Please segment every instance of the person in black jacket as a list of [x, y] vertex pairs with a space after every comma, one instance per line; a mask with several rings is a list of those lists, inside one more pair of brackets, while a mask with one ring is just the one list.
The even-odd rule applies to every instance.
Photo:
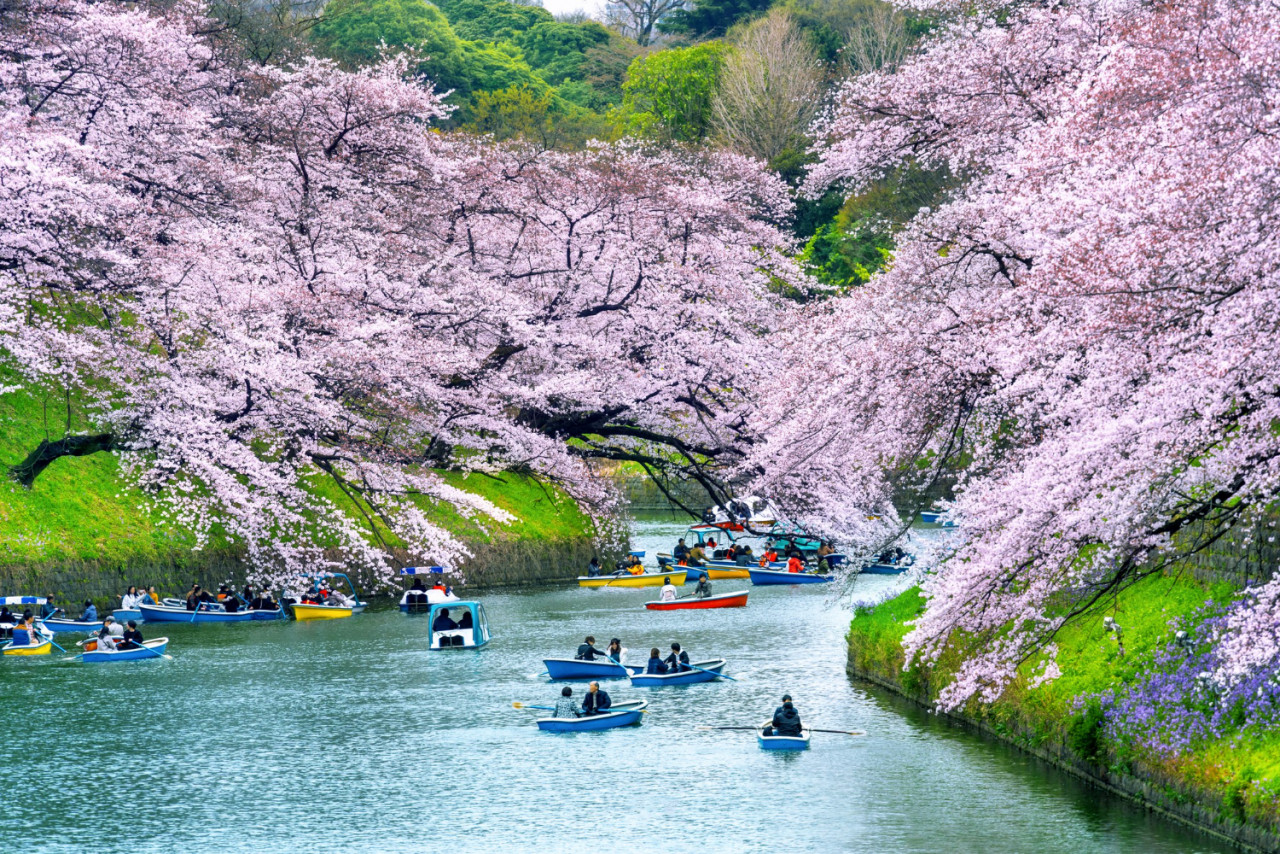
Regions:
[[606, 653], [594, 647], [595, 639], [593, 636], [587, 636], [584, 643], [579, 645], [575, 658], [579, 660], [594, 661], [596, 656], [604, 658], [608, 657]]
[[802, 735], [802, 726], [800, 716], [794, 706], [790, 694], [782, 696], [782, 705], [776, 709], [772, 719], [772, 725], [765, 727], [763, 734], [767, 737], [773, 735], [798, 737]]
[[458, 624], [450, 617], [448, 608], [442, 608], [438, 613], [433, 622], [432, 629], [433, 632], [447, 631], [458, 629]]
[[611, 699], [607, 693], [599, 688], [599, 682], [592, 681], [589, 686], [589, 691], [584, 697], [582, 703], [583, 715], [588, 716], [607, 713], [611, 706]]
[[136, 620], [127, 620], [127, 627], [123, 634], [122, 642], [118, 646], [119, 649], [134, 649], [143, 646], [143, 636], [138, 628]]
[[685, 672], [691, 670], [689, 666], [689, 657], [687, 651], [682, 651], [681, 646], [678, 642], [672, 642], [671, 647], [672, 653], [663, 661], [668, 667], [669, 672], [674, 673]]

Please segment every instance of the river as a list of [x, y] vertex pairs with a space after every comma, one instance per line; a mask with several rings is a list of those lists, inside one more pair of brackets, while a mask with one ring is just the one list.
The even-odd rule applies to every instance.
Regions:
[[[168, 634], [172, 659], [107, 665], [15, 658], [0, 660], [0, 840], [37, 852], [410, 852], [533, 851], [582, 852], [1214, 852], [1234, 849], [1115, 799], [1027, 757], [941, 721], [845, 677], [843, 636], [850, 615], [813, 587], [752, 589], [748, 608], [701, 612], [647, 612], [639, 606], [657, 591], [585, 590], [567, 585], [560, 589], [483, 595], [495, 640], [482, 650], [428, 653], [425, 620], [386, 609], [335, 622], [145, 626], [147, 635]], [[544, 657], [569, 657], [586, 634], [621, 637], [633, 662], [677, 639], [698, 658], [725, 657], [735, 682], [647, 690], [606, 682], [613, 699], [648, 698], [651, 712], [637, 728], [561, 736], [537, 731], [536, 712], [513, 709], [512, 702], [552, 703], [561, 688], [538, 676]], [[792, 694], [808, 725], [865, 730], [865, 737], [814, 734], [811, 750], [794, 756], [761, 752], [749, 732], [698, 730], [698, 725], [749, 725], [770, 714], [784, 691]], [[667, 550], [684, 525], [642, 521], [635, 530], [637, 548]], [[717, 593], [750, 586], [748, 581], [717, 581]], [[896, 580], [864, 578], [868, 591]]]

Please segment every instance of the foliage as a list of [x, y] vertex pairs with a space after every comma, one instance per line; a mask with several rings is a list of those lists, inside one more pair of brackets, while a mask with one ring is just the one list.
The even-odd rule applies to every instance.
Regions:
[[[928, 562], [937, 570], [923, 582], [930, 606], [907, 640], [911, 653], [930, 663], [945, 655], [956, 632], [983, 642], [941, 697], [945, 705], [994, 700], [1011, 683], [1019, 662], [1051, 642], [1070, 620], [1148, 571], [1204, 546], [1228, 527], [1249, 522], [1280, 489], [1280, 378], [1270, 341], [1279, 339], [1280, 231], [1271, 227], [1280, 193], [1280, 172], [1258, 165], [1280, 161], [1280, 121], [1271, 94], [1280, 91], [1280, 23], [1266, 2], [1071, 3], [990, 8], [950, 1], [915, 4], [941, 13], [961, 10], [898, 69], [859, 75], [842, 86], [836, 110], [821, 130], [827, 143], [809, 182], [814, 194], [837, 183], [858, 193], [909, 161], [964, 181], [941, 204], [925, 206], [895, 235], [893, 264], [842, 299], [809, 306], [808, 335], [791, 340], [793, 366], [765, 396], [755, 424], [771, 424], [768, 440], [743, 464], [765, 472], [752, 486], [799, 510], [814, 528], [875, 549], [902, 531], [893, 496], [956, 475], [956, 552]], [[1214, 680], [1223, 692], [1266, 671], [1280, 639], [1280, 579], [1263, 587], [1228, 623]], [[972, 464], [954, 471], [963, 453]]]
[[421, 52], [442, 88], [452, 88], [456, 83], [461, 50], [460, 40], [441, 11], [425, 0], [332, 0], [325, 7], [323, 15], [313, 29], [313, 37], [332, 56], [351, 66], [370, 64], [380, 59], [383, 44], [392, 51], [410, 48]]
[[735, 24], [766, 11], [771, 6], [771, 0], [693, 0], [691, 6], [674, 12], [659, 22], [658, 29], [665, 33], [683, 35], [699, 39], [723, 37]]
[[0, 130], [8, 141], [0, 175], [0, 328], [14, 366], [30, 384], [62, 382], [85, 401], [83, 419], [118, 456], [126, 477], [200, 538], [220, 527], [243, 548], [261, 580], [338, 563], [386, 574], [391, 546], [415, 560], [450, 561], [462, 546], [424, 507], [442, 505], [484, 527], [514, 521], [499, 505], [453, 485], [439, 468], [479, 473], [518, 468], [560, 485], [601, 519], [613, 517], [613, 497], [588, 460], [629, 460], [706, 479], [757, 439], [740, 432], [751, 391], [773, 368], [773, 352], [756, 332], [779, 323], [770, 284], [797, 275], [784, 253], [787, 239], [764, 221], [786, 215], [786, 189], [757, 164], [728, 154], [645, 153], [624, 145], [560, 154], [427, 132], [447, 112], [438, 95], [408, 80], [412, 59], [399, 56], [350, 73], [322, 60], [258, 70], [249, 86], [236, 56], [219, 54], [209, 21], [186, 6], [154, 9], [51, 0], [24, 5], [0, 34]]
[[509, 41], [518, 43], [524, 34], [536, 26], [554, 23], [552, 15], [544, 9], [537, 6], [515, 4], [507, 0], [443, 0], [437, 5], [461, 39], [478, 42], [494, 42]]
[[585, 80], [586, 51], [593, 47], [609, 43], [610, 33], [596, 22], [590, 22], [580, 25], [551, 21], [536, 24], [521, 35], [518, 41], [530, 66], [536, 69], [543, 78], [556, 85], [566, 80], [581, 81]]
[[719, 76], [728, 47], [717, 41], [685, 48], [674, 48], [639, 57], [629, 67], [623, 89], [624, 99], [614, 116], [621, 132], [657, 139], [670, 139], [685, 142], [703, 141], [711, 129], [712, 103]]
[[583, 148], [590, 139], [607, 136], [608, 127], [598, 115], [563, 98], [566, 88], [578, 85], [579, 91], [568, 93], [588, 100], [594, 95], [587, 84], [567, 83], [558, 90], [549, 90], [539, 93], [527, 87], [510, 87], [494, 92], [478, 92], [469, 111], [469, 120], [461, 127], [470, 132], [491, 135], [495, 140], [521, 139], [538, 144], [541, 148]]

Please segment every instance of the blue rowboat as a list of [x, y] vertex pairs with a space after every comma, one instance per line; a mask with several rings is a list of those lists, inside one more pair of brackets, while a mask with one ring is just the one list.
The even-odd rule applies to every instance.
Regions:
[[949, 520], [943, 520], [944, 513], [939, 511], [922, 511], [920, 514], [921, 522], [928, 524], [939, 524], [945, 527], [956, 527], [956, 522]]
[[242, 622], [254, 619], [253, 613], [246, 611], [228, 612], [224, 610], [209, 609], [204, 605], [199, 611], [193, 612], [183, 608], [141, 604], [139, 608], [143, 615], [143, 619], [148, 622], [206, 623], [217, 622]]
[[249, 609], [245, 613], [249, 613], [251, 621], [270, 621], [287, 619], [287, 615], [282, 604], [276, 610]]
[[910, 566], [906, 564], [899, 565], [882, 563], [873, 563], [865, 566], [861, 571], [864, 574], [893, 575], [905, 572]]
[[810, 745], [811, 731], [806, 728], [802, 728], [802, 735], [797, 737], [793, 736], [764, 735], [765, 728], [772, 725], [772, 720], [766, 720], [757, 733], [758, 746], [764, 750], [791, 751], [807, 750]]
[[113, 610], [112, 615], [117, 622], [123, 624], [129, 620], [142, 621], [141, 611], [136, 608], [130, 609], [121, 608]]
[[818, 575], [808, 572], [792, 573], [788, 572], [753, 568], [750, 572], [750, 577], [753, 585], [781, 585], [826, 583], [832, 581], [834, 577], [827, 575]]
[[724, 658], [693, 663], [702, 670], [692, 670], [679, 673], [657, 674], [638, 674], [631, 677], [632, 685], [638, 687], [658, 687], [674, 685], [684, 685], [707, 682], [716, 681], [726, 664]]
[[43, 620], [37, 620], [37, 623], [53, 633], [72, 632], [95, 632], [103, 628], [103, 621], [89, 621], [73, 620], [62, 618], [51, 617]]
[[648, 701], [629, 701], [612, 705], [607, 713], [575, 718], [546, 718], [538, 719], [537, 724], [540, 730], [554, 732], [573, 732], [602, 730], [634, 725], [640, 723]]
[[590, 661], [574, 659], [545, 659], [544, 665], [551, 680], [556, 681], [609, 679], [625, 678], [629, 675], [642, 672], [644, 667], [629, 665], [625, 667], [606, 659]]
[[168, 639], [163, 637], [142, 642], [143, 648], [137, 648], [121, 650], [102, 650], [96, 649], [83, 652], [80, 656], [81, 660], [87, 663], [97, 663], [127, 661], [157, 658], [164, 654], [167, 647]]

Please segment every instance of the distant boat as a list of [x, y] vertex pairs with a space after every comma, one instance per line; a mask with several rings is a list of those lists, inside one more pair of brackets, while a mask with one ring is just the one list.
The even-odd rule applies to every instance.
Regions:
[[557, 718], [553, 717], [538, 719], [537, 724], [540, 730], [554, 732], [570, 732], [593, 731], [629, 726], [639, 724], [648, 701], [630, 701], [613, 704], [606, 713], [574, 718]]
[[470, 626], [439, 631], [431, 630], [430, 650], [451, 649], [476, 649], [482, 647], [491, 639], [485, 610], [480, 603], [471, 601], [455, 601], [442, 602], [431, 606], [428, 615], [428, 626], [434, 626], [437, 613], [447, 608], [451, 613], [455, 610], [467, 612], [470, 616]]
[[788, 736], [774, 735], [766, 736], [764, 732], [766, 728], [772, 726], [772, 720], [766, 720], [761, 726], [757, 733], [758, 744], [761, 749], [768, 750], [794, 751], [807, 750], [810, 745], [811, 731], [803, 727], [801, 736]]
[[685, 583], [687, 572], [682, 567], [679, 571], [661, 572], [646, 572], [638, 575], [620, 574], [605, 576], [581, 576], [577, 578], [579, 586], [583, 587], [602, 588], [606, 587], [623, 588], [658, 587], [663, 586], [668, 578], [674, 586], [681, 586]]
[[743, 590], [701, 598], [691, 597], [664, 602], [660, 601], [644, 603], [646, 609], [659, 611], [708, 609], [742, 607], [746, 607], [749, 591]]
[[36, 623], [54, 633], [71, 632], [94, 632], [100, 630], [104, 624], [102, 620], [94, 621], [72, 620], [66, 618], [51, 617], [44, 619], [37, 619]]
[[631, 674], [643, 672], [643, 667], [632, 665], [621, 665], [608, 659], [599, 659], [591, 661], [576, 659], [545, 659], [544, 665], [551, 680], [558, 681], [580, 681], [584, 680], [626, 678]]
[[922, 511], [920, 514], [921, 522], [928, 524], [939, 524], [945, 527], [957, 527], [956, 522], [949, 520], [943, 521], [944, 511]]
[[684, 685], [717, 681], [726, 664], [724, 658], [693, 663], [700, 669], [683, 671], [678, 673], [656, 674], [637, 674], [631, 677], [631, 684], [636, 687], [656, 687]]
[[40, 639], [24, 645], [15, 645], [10, 641], [0, 648], [0, 654], [7, 656], [22, 656], [45, 655], [52, 654], [52, 642], [47, 639]]
[[168, 638], [163, 637], [144, 641], [141, 648], [121, 649], [112, 650], [98, 649], [94, 640], [84, 644], [84, 650], [79, 656], [81, 660], [87, 663], [101, 663], [149, 659], [163, 656], [167, 648]]
[[221, 605], [214, 608], [209, 607], [211, 603], [202, 603], [200, 610], [194, 611], [187, 610], [184, 606], [180, 608], [169, 605], [154, 605], [140, 604], [139, 608], [145, 622], [210, 623], [243, 622], [255, 619], [250, 611], [227, 612]]
[[828, 583], [833, 580], [833, 576], [827, 575], [817, 575], [810, 572], [802, 572], [794, 573], [783, 571], [759, 569], [750, 569], [750, 577], [753, 585], [761, 586], [774, 585], [807, 584]]

